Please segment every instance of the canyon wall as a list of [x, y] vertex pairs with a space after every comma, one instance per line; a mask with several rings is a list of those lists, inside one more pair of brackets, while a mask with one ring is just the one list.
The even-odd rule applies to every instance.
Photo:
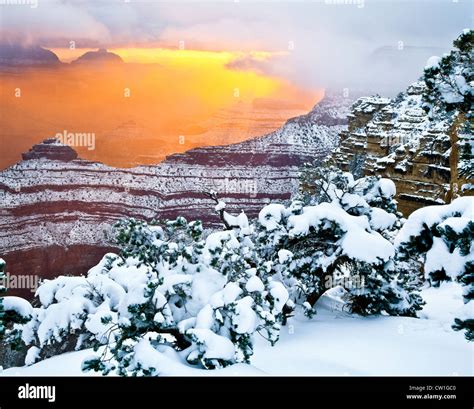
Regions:
[[335, 161], [342, 169], [367, 175], [378, 175], [392, 179], [396, 183], [399, 208], [406, 216], [416, 209], [428, 205], [448, 203], [457, 195], [469, 195], [473, 193], [472, 182], [459, 177], [457, 170], [461, 162], [457, 150], [459, 138], [474, 140], [472, 135], [460, 134], [451, 120], [431, 120], [422, 107], [422, 94], [425, 88], [425, 82], [419, 81], [409, 86], [405, 93], [401, 93], [393, 100], [377, 96], [361, 98], [355, 102], [348, 117], [348, 128], [340, 134], [340, 145], [334, 156]]
[[[190, 220], [201, 219], [208, 228], [220, 223], [214, 211], [214, 204], [203, 192], [215, 189], [227, 204], [230, 212], [244, 211], [251, 217], [256, 216], [261, 207], [271, 201], [286, 201], [298, 187], [298, 168], [304, 162], [324, 158], [337, 146], [339, 133], [346, 128], [346, 118], [351, 101], [342, 97], [328, 96], [306, 115], [289, 120], [282, 128], [268, 135], [233, 145], [197, 148], [185, 153], [172, 155], [159, 164], [123, 169], [81, 159], [73, 149], [54, 140], [46, 140], [23, 155], [23, 160], [0, 173], [0, 256], [6, 260], [8, 272], [13, 275], [37, 275], [44, 279], [63, 274], [83, 274], [107, 252], [114, 249], [110, 227], [120, 218], [131, 217], [148, 220], [184, 216]], [[10, 295], [18, 294], [31, 297], [31, 291], [11, 289]]]

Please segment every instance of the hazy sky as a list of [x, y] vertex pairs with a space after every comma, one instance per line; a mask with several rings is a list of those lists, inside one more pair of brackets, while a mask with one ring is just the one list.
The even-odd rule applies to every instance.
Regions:
[[[381, 75], [389, 68], [394, 82], [414, 81], [424, 67], [416, 68], [431, 50], [419, 52], [409, 47], [436, 47], [437, 51], [445, 52], [462, 29], [472, 26], [473, 2], [469, 0], [386, 1], [382, 0], [264, 1], [229, 0], [213, 1], [166, 1], [102, 0], [90, 1], [56, 0], [17, 0], [31, 5], [0, 5], [2, 40], [26, 43], [36, 43], [46, 47], [68, 47], [72, 40], [79, 47], [176, 47], [183, 46], [190, 49], [225, 50], [252, 50], [279, 51], [287, 53], [268, 62], [256, 61], [251, 58], [234, 62], [233, 68], [260, 70], [286, 77], [296, 82], [318, 86], [331, 84], [342, 87], [344, 80], [349, 83], [373, 79], [374, 74]], [[406, 53], [397, 55], [377, 54], [376, 50], [385, 45]], [[0, 4], [12, 2], [16, 0], [0, 0]], [[397, 65], [393, 66], [393, 58], [397, 59]]]

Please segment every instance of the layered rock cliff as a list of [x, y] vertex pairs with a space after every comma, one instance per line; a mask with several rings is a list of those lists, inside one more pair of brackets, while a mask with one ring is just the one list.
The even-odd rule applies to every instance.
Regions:
[[392, 179], [396, 184], [399, 209], [406, 215], [423, 206], [449, 202], [452, 194], [452, 185], [457, 184], [464, 194], [469, 194], [471, 189], [466, 182], [454, 175], [451, 168], [452, 154], [451, 132], [453, 124], [448, 121], [430, 121], [427, 114], [421, 107], [421, 97], [424, 87], [424, 82], [417, 82], [409, 87], [406, 92], [394, 100], [376, 96], [360, 98], [353, 106], [349, 116], [348, 129], [341, 133], [341, 143], [334, 157], [342, 168], [353, 172], [358, 170], [367, 175], [379, 175]]
[[341, 143], [334, 156], [336, 163], [342, 168], [360, 175], [380, 175], [391, 179], [396, 183], [399, 208], [405, 215], [424, 205], [448, 203], [458, 195], [472, 195], [474, 191], [474, 137], [472, 131], [474, 119], [474, 70], [472, 64], [474, 41], [474, 30], [465, 30], [454, 42], [452, 51], [441, 58], [431, 56], [420, 80], [409, 86], [406, 92], [400, 94], [393, 100], [377, 96], [361, 98], [354, 103], [349, 116], [348, 130], [341, 132]]
[[285, 201], [298, 187], [298, 167], [304, 162], [327, 156], [336, 146], [339, 133], [344, 129], [350, 101], [344, 98], [328, 97], [307, 115], [289, 120], [282, 128], [266, 136], [233, 145], [201, 148], [170, 156], [158, 165], [122, 169], [80, 159], [73, 149], [54, 140], [46, 140], [23, 155], [22, 161], [0, 173], [0, 253], [7, 263], [10, 274], [36, 274], [43, 278], [64, 274], [82, 274], [113, 247], [109, 239], [111, 225], [121, 217], [134, 217], [143, 219], [172, 218], [181, 215], [189, 219], [202, 219], [209, 228], [218, 223], [213, 204], [202, 192], [212, 190], [218, 191], [232, 212], [244, 211], [250, 216], [255, 216], [262, 206], [270, 201]]

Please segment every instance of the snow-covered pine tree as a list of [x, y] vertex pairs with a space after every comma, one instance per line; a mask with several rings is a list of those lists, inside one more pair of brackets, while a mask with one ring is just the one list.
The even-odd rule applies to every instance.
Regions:
[[275, 272], [287, 282], [287, 287], [294, 289], [291, 295], [293, 301], [304, 306], [309, 315], [313, 314], [314, 303], [332, 286], [340, 284], [346, 288], [349, 308], [355, 313], [370, 314], [384, 312], [395, 315], [413, 315], [420, 308], [421, 300], [415, 289], [414, 281], [405, 274], [397, 273], [394, 248], [390, 241], [402, 223], [394, 201], [395, 187], [391, 180], [372, 177], [355, 180], [351, 174], [343, 172], [333, 167], [311, 170], [314, 180], [309, 207], [301, 201], [293, 201], [290, 206], [271, 204], [260, 211], [256, 242], [261, 258], [267, 261]]
[[450, 205], [430, 206], [419, 209], [411, 214], [395, 239], [395, 244], [401, 260], [422, 259], [425, 278], [434, 286], [439, 286], [442, 281], [458, 281], [462, 284], [464, 289], [463, 293], [465, 304], [463, 316], [456, 319], [453, 328], [459, 330], [466, 330], [465, 335], [468, 340], [474, 340], [474, 319], [471, 302], [474, 294], [474, 223], [473, 219], [474, 209], [474, 197], [462, 197], [455, 200]]
[[452, 51], [441, 58], [437, 57], [431, 57], [426, 68], [423, 77], [426, 84], [426, 89], [423, 95], [424, 103], [424, 108], [434, 117], [438, 116], [453, 115], [472, 113], [472, 105], [474, 101], [474, 96], [471, 83], [474, 79], [473, 55], [474, 43], [474, 30], [470, 29], [466, 29], [462, 33], [453, 43], [453, 47]]
[[[429, 114], [431, 119], [438, 121], [447, 121], [451, 124], [449, 132], [451, 145], [450, 158], [452, 176], [450, 198], [453, 199], [465, 191], [474, 191], [472, 180], [474, 176], [474, 138], [472, 130], [474, 118], [473, 112], [474, 96], [474, 30], [466, 28], [453, 44], [453, 50], [441, 58], [437, 57], [430, 58], [423, 77], [426, 84], [426, 88], [423, 95], [424, 108]], [[458, 186], [458, 182], [462, 182], [462, 186]]]

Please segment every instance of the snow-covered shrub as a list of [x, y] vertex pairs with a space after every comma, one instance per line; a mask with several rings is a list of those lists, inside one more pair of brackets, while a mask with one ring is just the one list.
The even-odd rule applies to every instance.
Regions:
[[[11, 296], [5, 296], [7, 289], [4, 285], [0, 285], [0, 314], [0, 342], [5, 347], [7, 346], [14, 350], [18, 350], [24, 346], [21, 339], [22, 334], [21, 325], [27, 323], [31, 320], [33, 313], [33, 308], [29, 302], [19, 297]], [[3, 284], [5, 278], [5, 270], [6, 264], [4, 260], [0, 258], [0, 279]]]
[[66, 347], [66, 344], [73, 343], [72, 347], [77, 349], [82, 347], [105, 342], [108, 332], [112, 326], [111, 322], [117, 313], [118, 304], [125, 293], [124, 289], [107, 276], [106, 272], [110, 269], [117, 256], [113, 254], [107, 254], [97, 266], [90, 270], [87, 277], [81, 276], [77, 277], [61, 276], [52, 280], [45, 280], [37, 290], [36, 295], [39, 299], [41, 307], [33, 309], [33, 319], [23, 327], [23, 340], [26, 344], [37, 348], [37, 355], [45, 358], [47, 348], [61, 350]]
[[[343, 172], [335, 166], [325, 166], [314, 168], [307, 166], [301, 173], [301, 197], [306, 206], [323, 203], [336, 203], [348, 213], [352, 215], [368, 215], [375, 225], [380, 220], [380, 225], [375, 226], [380, 232], [397, 230], [401, 227], [402, 219], [401, 213], [397, 211], [397, 203], [394, 197], [396, 193], [395, 184], [389, 179], [373, 176], [362, 177], [356, 180], [350, 172]], [[381, 208], [384, 212], [377, 210]]]
[[401, 259], [421, 259], [423, 265], [425, 278], [434, 286], [439, 286], [442, 281], [458, 281], [464, 285], [464, 298], [466, 305], [466, 316], [456, 319], [454, 329], [466, 329], [466, 339], [474, 340], [474, 318], [470, 302], [474, 296], [474, 197], [464, 197], [454, 200], [450, 205], [432, 206], [419, 209], [412, 213], [396, 237], [395, 243]]
[[421, 301], [411, 281], [403, 274], [397, 273], [394, 247], [389, 240], [401, 225], [400, 214], [396, 212], [395, 187], [391, 180], [371, 177], [354, 180], [351, 174], [344, 173], [335, 168], [324, 168], [315, 173], [312, 205], [305, 206], [302, 201], [293, 201], [290, 206], [271, 204], [262, 209], [259, 215], [256, 241], [260, 255], [282, 278], [292, 290], [292, 300], [303, 305], [310, 316], [314, 312], [312, 308], [321, 295], [336, 284], [346, 288], [349, 309], [361, 314], [387, 313], [397, 315], [414, 315]]
[[155, 375], [160, 373], [159, 361], [173, 349], [190, 364], [210, 369], [238, 362], [248, 362], [252, 352], [252, 339], [255, 333], [260, 333], [273, 343], [277, 341], [282, 315], [282, 310], [288, 298], [288, 293], [282, 284], [261, 273], [249, 235], [251, 231], [245, 214], [235, 218], [224, 211], [224, 216], [231, 222], [232, 230], [218, 231], [209, 235], [205, 241], [202, 237], [202, 228], [199, 222], [187, 223], [183, 217], [158, 227], [131, 220], [119, 223], [117, 239], [123, 250], [106, 269], [96, 267], [88, 274], [104, 275], [124, 290], [116, 309], [108, 322], [111, 326], [107, 343], [108, 347], [100, 357], [93, 357], [84, 362], [84, 369], [98, 370], [105, 373], [115, 369], [120, 375]]

